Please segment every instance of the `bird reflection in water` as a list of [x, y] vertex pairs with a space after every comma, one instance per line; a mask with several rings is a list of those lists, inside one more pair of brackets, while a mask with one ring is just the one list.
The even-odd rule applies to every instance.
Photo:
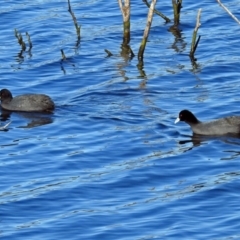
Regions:
[[[35, 112], [37, 113], [31, 112], [14, 112], [14, 114], [17, 114], [29, 120], [29, 122], [24, 126], [17, 126], [20, 128], [31, 128], [41, 126], [47, 124], [53, 123], [52, 114], [46, 113], [41, 113]], [[9, 120], [10, 122], [11, 115], [13, 112], [1, 109], [1, 121], [3, 121], [4, 122]], [[2, 127], [2, 128], [9, 125], [9, 123], [8, 123], [3, 126]], [[2, 130], [7, 130], [7, 127], [4, 129]]]
[[[222, 136], [216, 135], [218, 136], [209, 136], [194, 134], [194, 132], [192, 136], [187, 135], [183, 135], [186, 137], [191, 139], [181, 140], [180, 139], [179, 144], [183, 144], [192, 143], [194, 148], [195, 147], [202, 145], [205, 142], [212, 141], [210, 140], [215, 140], [217, 139], [223, 141], [223, 142], [232, 144], [236, 145], [240, 145], [240, 143], [238, 140], [240, 140], [240, 135], [238, 134], [226, 134]], [[238, 142], [236, 142], [237, 139]]]

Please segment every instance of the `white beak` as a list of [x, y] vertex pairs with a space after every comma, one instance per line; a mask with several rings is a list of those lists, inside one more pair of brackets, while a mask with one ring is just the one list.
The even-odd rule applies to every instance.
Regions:
[[180, 120], [179, 116], [175, 121], [174, 123], [176, 123], [174, 124], [178, 123]]

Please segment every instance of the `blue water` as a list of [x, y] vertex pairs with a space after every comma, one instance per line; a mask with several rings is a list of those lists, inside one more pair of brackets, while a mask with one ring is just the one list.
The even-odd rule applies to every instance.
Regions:
[[[239, 26], [214, 0], [195, 3], [189, 0], [183, 1], [181, 20], [181, 36], [175, 36], [169, 30], [173, 23], [166, 24], [159, 16], [155, 15], [144, 56], [144, 68], [141, 72], [137, 67], [137, 57], [130, 59], [121, 53], [122, 33], [122, 17], [117, 1], [71, 1], [72, 8], [81, 28], [81, 37], [79, 45], [72, 18], [68, 11], [67, 1], [46, 0], [38, 1], [2, 1], [0, 11], [1, 24], [0, 47], [0, 76], [1, 88], [9, 88], [14, 96], [26, 93], [44, 93], [50, 95], [57, 105], [53, 115], [16, 113], [1, 118], [3, 126], [8, 120], [12, 121], [8, 131], [1, 131], [0, 186], [0, 239], [72, 239], [231, 239], [240, 239], [240, 192], [240, 139], [231, 137], [193, 138], [190, 128], [185, 123], [173, 124], [181, 109], [190, 109], [201, 121], [231, 115], [240, 115]], [[131, 12], [131, 49], [137, 55], [146, 22], [147, 8], [143, 2], [133, 0]], [[200, 34], [201, 40], [196, 53], [198, 67], [194, 69], [188, 56], [190, 50], [192, 33], [195, 25], [198, 8], [202, 8]], [[157, 8], [172, 20], [171, 1], [158, 1]], [[22, 52], [14, 35], [14, 28], [21, 32], [27, 44], [27, 50]], [[240, 5], [237, 0], [232, 0], [225, 3], [238, 18]], [[30, 34], [33, 46], [30, 52], [25, 34], [26, 30]], [[62, 62], [60, 49], [63, 49], [67, 59]], [[114, 56], [108, 57], [104, 49], [111, 51]]]

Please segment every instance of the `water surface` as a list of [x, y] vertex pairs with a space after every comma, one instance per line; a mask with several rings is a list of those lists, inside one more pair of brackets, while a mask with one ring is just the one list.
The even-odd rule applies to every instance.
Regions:
[[[240, 139], [229, 137], [193, 138], [189, 127], [183, 123], [173, 125], [179, 111], [186, 108], [194, 112], [200, 120], [207, 120], [232, 115], [240, 115], [239, 106], [239, 25], [215, 2], [194, 3], [184, 0], [181, 17], [181, 35], [175, 36], [169, 29], [173, 23], [166, 24], [160, 17], [155, 15], [144, 56], [144, 70], [139, 72], [137, 57], [131, 59], [121, 54], [122, 30], [122, 16], [116, 1], [71, 1], [72, 8], [81, 27], [81, 39], [79, 45], [73, 21], [68, 11], [67, 1], [20, 1], [3, 1], [1, 6], [0, 67], [1, 88], [9, 88], [14, 95], [28, 93], [44, 93], [50, 95], [56, 103], [56, 110], [53, 115], [13, 113], [2, 118], [2, 125], [11, 120], [10, 130], [1, 132], [0, 185], [0, 197], [1, 215], [0, 238], [5, 239], [170, 239], [238, 239], [240, 218], [239, 195]], [[132, 1], [131, 36], [131, 49], [137, 55], [146, 21], [147, 9], [143, 2]], [[188, 56], [198, 8], [202, 8], [200, 34], [201, 40], [196, 53], [198, 67], [194, 68]], [[25, 31], [31, 35], [33, 48], [22, 52], [14, 35], [14, 28], [21, 32], [26, 42]], [[171, 0], [157, 3], [157, 8], [172, 19]], [[233, 0], [225, 4], [238, 17], [239, 1]], [[104, 49], [111, 51], [114, 55], [108, 58]], [[64, 62], [61, 58], [61, 48], [67, 57]]]

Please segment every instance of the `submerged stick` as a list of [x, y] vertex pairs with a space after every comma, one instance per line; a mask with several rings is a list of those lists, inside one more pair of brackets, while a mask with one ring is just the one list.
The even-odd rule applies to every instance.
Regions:
[[[171, 20], [159, 11], [155, 9], [154, 8], [154, 13], [158, 15], [163, 18], [166, 22], [166, 23], [171, 22]], [[143, 0], [143, 1], [148, 7], [149, 9], [150, 5], [147, 0]]]
[[199, 28], [201, 25], [200, 21], [201, 9], [199, 9], [197, 17], [196, 24], [195, 28], [193, 32], [192, 41], [190, 53], [190, 57], [192, 62], [197, 60], [195, 59], [194, 55], [196, 50], [201, 37], [199, 34], [199, 36], [197, 41], [196, 42], [197, 37], [197, 33]]
[[217, 0], [217, 1], [222, 8], [235, 20], [239, 25], [240, 23], [240, 21], [233, 15], [229, 9], [222, 4], [220, 0]]
[[17, 29], [14, 29], [15, 36], [18, 40], [19, 45], [21, 45], [23, 51], [27, 50], [26, 49], [26, 45], [24, 41], [23, 40], [21, 33], [18, 32]]
[[123, 44], [129, 44], [130, 40], [130, 0], [124, 0], [124, 4], [123, 6], [122, 0], [118, 0], [119, 6], [122, 13], [123, 21]]
[[7, 130], [7, 128], [11, 123], [11, 121], [9, 122], [5, 125], [0, 127], [1, 132], [2, 131]]
[[68, 11], [69, 11], [71, 15], [76, 29], [76, 34], [77, 32], [78, 39], [80, 39], [80, 32], [81, 26], [78, 25], [77, 20], [73, 12], [72, 11], [70, 3], [70, 0], [68, 0]]
[[106, 54], [107, 52], [107, 57], [110, 57], [114, 55], [109, 51], [110, 50], [105, 49]]
[[143, 66], [143, 63], [141, 63], [143, 60], [143, 56], [147, 41], [149, 34], [150, 29], [152, 22], [154, 10], [157, 0], [152, 0], [152, 2], [150, 6], [148, 14], [147, 23], [145, 28], [143, 37], [139, 50], [138, 55], [139, 65], [142, 66]]
[[17, 29], [14, 29], [15, 36], [18, 40], [18, 42], [21, 46], [22, 38], [22, 37], [20, 33], [18, 33]]
[[29, 46], [29, 50], [31, 50], [32, 46], [33, 46], [31, 41], [30, 34], [29, 36], [28, 32], [26, 32], [26, 35], [28, 39]]
[[67, 59], [64, 53], [63, 49], [61, 49], [62, 60], [66, 60]]
[[[129, 44], [131, 39], [130, 38], [130, 25], [131, 27], [130, 18], [130, 0], [118, 0], [119, 6], [122, 14], [123, 20], [123, 41], [121, 45], [121, 55], [125, 57], [127, 57], [131, 59], [134, 57], [134, 54]], [[124, 1], [124, 5], [123, 3]]]
[[172, 0], [172, 2], [174, 13], [174, 24], [177, 25], [180, 23], [180, 13], [182, 6], [182, 0]]

